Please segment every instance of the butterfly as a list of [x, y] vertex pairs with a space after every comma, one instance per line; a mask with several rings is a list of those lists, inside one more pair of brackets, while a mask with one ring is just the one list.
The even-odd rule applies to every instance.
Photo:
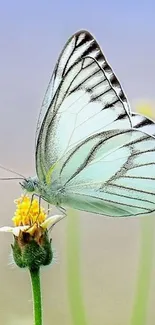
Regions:
[[155, 210], [155, 123], [144, 116], [132, 113], [127, 99], [119, 82], [107, 61], [94, 37], [87, 31], [82, 30], [76, 33], [69, 39], [60, 55], [49, 83], [41, 108], [36, 131], [36, 142], [35, 155], [37, 176], [26, 179], [21, 183], [22, 188], [31, 193], [35, 193], [50, 204], [63, 208], [68, 207], [93, 213], [116, 217], [136, 216], [150, 213]]

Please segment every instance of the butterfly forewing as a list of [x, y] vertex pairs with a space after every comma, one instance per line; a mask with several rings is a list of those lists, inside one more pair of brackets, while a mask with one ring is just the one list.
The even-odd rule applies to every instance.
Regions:
[[75, 64], [83, 58], [87, 57], [91, 57], [95, 59], [103, 70], [112, 87], [115, 91], [118, 96], [123, 103], [127, 113], [130, 113], [130, 108], [128, 102], [120, 84], [114, 73], [109, 65], [98, 44], [92, 35], [87, 31], [79, 31], [70, 38], [66, 44], [59, 58], [50, 81], [43, 101], [42, 106], [39, 117], [36, 132], [36, 142], [37, 144], [38, 137], [43, 120], [53, 100], [54, 96], [60, 85], [62, 81], [65, 77], [69, 69]]
[[124, 105], [111, 85], [104, 72], [95, 60], [89, 57], [74, 64], [60, 84], [50, 108], [47, 113], [42, 125], [38, 140], [36, 156], [37, 160], [37, 167], [39, 171], [41, 159], [43, 167], [42, 174], [46, 175], [51, 166], [58, 161], [65, 153], [85, 139], [94, 134], [105, 130], [105, 131], [117, 128], [131, 128], [131, 122], [129, 117], [126, 113]]

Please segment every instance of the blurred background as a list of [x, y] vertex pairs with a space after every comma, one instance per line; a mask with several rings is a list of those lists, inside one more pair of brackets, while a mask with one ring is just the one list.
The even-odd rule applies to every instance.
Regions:
[[[35, 175], [34, 144], [36, 123], [42, 99], [58, 56], [67, 39], [75, 32], [80, 29], [86, 29], [93, 33], [101, 46], [105, 55], [120, 81], [131, 104], [132, 110], [140, 110], [155, 118], [155, 21], [154, 17], [155, 5], [154, 0], [142, 1], [110, 1], [106, 2], [102, 0], [70, 1], [7, 1], [0, 1], [0, 137], [0, 164], [12, 169], [27, 176]], [[67, 325], [153, 325], [155, 321], [155, 247], [154, 234], [155, 222], [154, 218], [111, 219], [84, 213], [74, 214], [57, 225], [52, 234], [56, 263], [42, 272], [44, 315], [44, 324]], [[10, 234], [0, 234], [0, 322], [7, 325], [14, 324], [32, 325], [32, 305], [29, 276], [27, 272], [10, 265], [12, 259], [10, 255], [11, 250], [10, 245], [13, 239]], [[13, 200], [22, 194], [18, 182], [0, 182], [0, 226], [11, 225], [11, 220], [15, 207]], [[11, 175], [0, 170], [0, 176]]]

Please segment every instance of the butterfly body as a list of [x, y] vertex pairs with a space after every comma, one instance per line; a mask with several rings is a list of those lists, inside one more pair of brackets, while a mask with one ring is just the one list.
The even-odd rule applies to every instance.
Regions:
[[57, 183], [57, 188], [53, 186], [49, 188], [46, 184], [41, 181], [38, 180], [37, 176], [35, 177], [30, 177], [26, 179], [21, 183], [20, 184], [21, 186], [26, 192], [40, 196], [43, 199], [50, 204], [58, 206], [62, 205], [61, 204], [60, 193], [63, 192], [63, 188], [62, 190], [59, 185], [59, 188]]
[[97, 42], [88, 31], [80, 31], [69, 39], [60, 55], [45, 95], [39, 117], [36, 133], [36, 166], [37, 178], [30, 178], [21, 185], [30, 192], [38, 194], [48, 203], [63, 207], [67, 206], [81, 210], [116, 217], [131, 216], [152, 213], [155, 209], [155, 123], [143, 116], [132, 113], [125, 95], [120, 84], [104, 56]]

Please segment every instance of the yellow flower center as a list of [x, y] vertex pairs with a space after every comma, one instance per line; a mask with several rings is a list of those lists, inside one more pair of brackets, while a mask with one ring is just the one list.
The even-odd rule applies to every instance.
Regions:
[[43, 223], [45, 221], [46, 217], [47, 216], [43, 207], [39, 207], [39, 203], [38, 200], [34, 199], [31, 201], [30, 197], [26, 195], [22, 195], [21, 197], [15, 200], [16, 208], [16, 209], [13, 219], [12, 217], [12, 222], [13, 220], [15, 226], [23, 226], [27, 225], [31, 226], [37, 223], [38, 225]]

